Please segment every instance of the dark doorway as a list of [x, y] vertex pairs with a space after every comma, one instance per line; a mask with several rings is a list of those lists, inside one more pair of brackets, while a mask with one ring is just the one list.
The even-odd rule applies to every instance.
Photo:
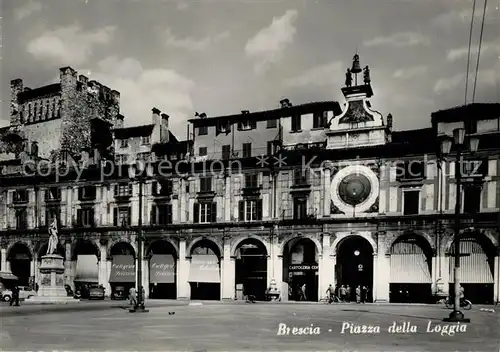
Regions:
[[89, 241], [85, 240], [80, 240], [75, 244], [74, 253], [73, 251], [72, 261], [76, 262], [73, 284], [72, 288], [76, 291], [81, 290], [85, 287], [92, 284], [98, 284], [98, 249], [96, 245]]
[[31, 267], [32, 255], [28, 247], [21, 243], [16, 243], [10, 250], [7, 259], [10, 263], [10, 269], [13, 274], [19, 278], [18, 284], [22, 286], [28, 286], [30, 281], [31, 271]]
[[247, 297], [251, 295], [255, 297], [256, 300], [265, 300], [267, 285], [267, 252], [265, 246], [259, 241], [255, 239], [246, 239], [240, 243], [236, 251], [235, 276], [235, 281], [236, 287], [241, 284], [243, 287], [243, 295]]
[[207, 239], [203, 239], [196, 243], [191, 252], [191, 259], [189, 276], [189, 280], [191, 292], [190, 298], [194, 300], [221, 300], [220, 275], [220, 251], [215, 243]]
[[349, 301], [356, 301], [355, 291], [357, 286], [368, 287], [367, 298], [368, 303], [373, 301], [373, 249], [370, 243], [363, 237], [355, 235], [345, 239], [338, 245], [336, 271], [337, 285], [343, 285], [347, 288]]
[[155, 299], [177, 299], [177, 277], [176, 272], [177, 254], [173, 244], [163, 240], [159, 240], [152, 243], [149, 249], [148, 255], [149, 259], [149, 297]]
[[[288, 283], [288, 299], [298, 301], [318, 301], [318, 286], [319, 282], [318, 271], [318, 256], [316, 244], [311, 239], [305, 238], [292, 240], [286, 244], [284, 252], [283, 262], [283, 266], [284, 281]], [[287, 294], [282, 292], [282, 295]]]

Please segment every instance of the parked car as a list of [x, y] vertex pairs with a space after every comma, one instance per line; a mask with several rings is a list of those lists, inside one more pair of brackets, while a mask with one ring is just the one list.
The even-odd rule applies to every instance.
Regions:
[[[37, 295], [36, 290], [35, 292], [32, 288], [25, 286], [19, 286], [19, 299], [22, 300], [27, 299], [29, 298]], [[12, 290], [5, 290], [1, 292], [2, 297], [2, 301], [9, 302], [12, 298]]]
[[89, 299], [100, 299], [104, 300], [105, 296], [105, 290], [103, 286], [101, 285], [91, 285], [89, 289]]

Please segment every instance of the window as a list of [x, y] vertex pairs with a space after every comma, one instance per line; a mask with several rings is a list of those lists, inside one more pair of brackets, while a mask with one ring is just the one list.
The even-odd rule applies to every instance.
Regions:
[[152, 206], [151, 215], [151, 224], [154, 225], [162, 225], [171, 224], [172, 222], [172, 205], [170, 204], [160, 204], [158, 205], [154, 205]]
[[472, 118], [468, 117], [470, 118], [467, 118], [464, 124], [465, 125], [465, 129], [467, 134], [472, 134], [477, 133], [477, 126], [478, 124], [476, 119]]
[[409, 180], [421, 180], [425, 178], [425, 164], [423, 161], [415, 160], [410, 160], [397, 164], [396, 177], [398, 181]]
[[95, 200], [96, 198], [96, 188], [92, 186], [83, 186], [85, 187], [80, 187], [78, 190], [78, 198], [80, 201], [91, 200]]
[[141, 144], [144, 145], [149, 145], [150, 143], [150, 136], [143, 136], [141, 139]]
[[77, 210], [77, 226], [84, 227], [90, 227], [94, 225], [94, 209], [90, 207], [81, 207], [83, 208]]
[[172, 194], [173, 192], [173, 181], [171, 180], [160, 180], [162, 181], [157, 181], [152, 183], [152, 194], [156, 196], [168, 196]]
[[15, 214], [16, 224], [16, 229], [26, 229], [27, 227], [27, 210], [23, 208], [21, 209], [17, 209]]
[[28, 195], [28, 191], [26, 190], [15, 190], [13, 196], [13, 202], [16, 203], [27, 203], [29, 200]]
[[230, 125], [228, 121], [218, 121], [217, 124], [217, 133], [229, 133], [230, 131]]
[[294, 183], [292, 183], [296, 186], [308, 185], [309, 183], [309, 170], [307, 169], [301, 169], [303, 168], [297, 169], [298, 168], [294, 169]]
[[258, 186], [258, 174], [245, 174], [245, 188], [257, 188]]
[[242, 131], [243, 130], [249, 130], [256, 129], [257, 127], [257, 121], [253, 120], [247, 120], [239, 122], [238, 123], [238, 130]]
[[301, 130], [301, 115], [297, 113], [292, 116], [291, 124], [291, 128], [292, 132], [296, 132]]
[[49, 208], [46, 208], [45, 225], [50, 226], [52, 223], [55, 218], [57, 224], [59, 228], [60, 226], [60, 208], [58, 207], [47, 207]]
[[128, 197], [132, 195], [132, 184], [124, 183], [116, 185], [115, 184], [114, 192], [114, 196], [117, 197]]
[[256, 199], [254, 200], [245, 200], [239, 201], [239, 221], [257, 221], [262, 220], [262, 199]]
[[272, 141], [268, 141], [267, 144], [267, 155], [274, 155], [274, 142]]
[[211, 192], [212, 190], [212, 181], [211, 177], [200, 177], [200, 192]]
[[120, 142], [120, 146], [121, 148], [125, 148], [128, 147], [128, 139], [121, 139]]
[[293, 217], [295, 220], [304, 219], [307, 217], [307, 199], [305, 198], [294, 198], [293, 205]]
[[327, 116], [328, 112], [324, 111], [325, 112], [315, 112], [313, 115], [313, 128], [322, 128], [326, 126], [327, 124]]
[[113, 225], [116, 226], [120, 226], [122, 227], [131, 225], [131, 207], [117, 207], [119, 208], [114, 208], [113, 221]]
[[409, 190], [407, 191], [403, 191], [403, 215], [415, 215], [419, 213], [419, 205], [420, 191], [418, 190]]
[[216, 202], [208, 202], [206, 203], [195, 203], [193, 207], [193, 219], [194, 223], [205, 223], [216, 222], [216, 213], [217, 215], [216, 206]]
[[128, 155], [117, 155], [115, 159], [116, 159], [116, 163], [119, 164], [126, 164], [128, 160]]
[[225, 160], [230, 159], [231, 147], [230, 145], [223, 145], [222, 148], [222, 159]]
[[464, 160], [463, 163], [462, 174], [464, 177], [479, 178], [485, 177], [488, 173], [488, 158], [481, 160]]
[[56, 187], [52, 187], [50, 188], [45, 190], [45, 201], [57, 201], [61, 200], [61, 192], [60, 188]]
[[243, 149], [242, 153], [243, 153], [242, 157], [245, 158], [250, 158], [252, 156], [251, 147], [251, 143], [243, 143]]
[[202, 127], [198, 127], [198, 135], [207, 135], [208, 133], [208, 127], [206, 126], [200, 126]]
[[463, 191], [464, 195], [464, 213], [469, 214], [476, 214], [480, 211], [481, 193], [481, 188], [477, 186], [465, 186]]
[[277, 119], [269, 119], [271, 120], [267, 120], [267, 128], [276, 128], [277, 126]]
[[207, 156], [207, 147], [199, 147], [199, 156]]
[[145, 161], [149, 161], [151, 157], [151, 153], [149, 152], [144, 152], [142, 153], [138, 153], [137, 156], [137, 160]]

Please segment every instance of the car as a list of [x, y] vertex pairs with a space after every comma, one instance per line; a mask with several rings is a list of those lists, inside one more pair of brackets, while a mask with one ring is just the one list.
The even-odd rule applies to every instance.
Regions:
[[89, 288], [89, 299], [100, 299], [104, 300], [105, 298], [105, 290], [103, 286], [101, 285], [91, 285]]
[[[19, 299], [22, 300], [29, 299], [29, 298], [37, 295], [36, 291], [35, 291], [31, 288], [27, 286], [19, 286]], [[9, 302], [12, 298], [12, 290], [7, 289], [9, 290], [6, 290], [2, 291], [1, 296], [2, 301]]]

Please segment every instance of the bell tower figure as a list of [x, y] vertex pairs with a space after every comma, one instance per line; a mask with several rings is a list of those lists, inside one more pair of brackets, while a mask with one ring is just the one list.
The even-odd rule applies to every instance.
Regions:
[[348, 67], [346, 74], [346, 79], [345, 83], [346, 87], [351, 87], [352, 85], [352, 74], [350, 69]]
[[361, 72], [363, 72], [362, 71], [359, 60], [359, 55], [356, 53], [353, 58], [353, 60], [352, 67], [350, 71], [355, 75], [355, 84], [357, 87], [357, 74]]
[[364, 84], [369, 85], [371, 81], [370, 74], [370, 70], [368, 66], [366, 66], [363, 71], [364, 83]]

